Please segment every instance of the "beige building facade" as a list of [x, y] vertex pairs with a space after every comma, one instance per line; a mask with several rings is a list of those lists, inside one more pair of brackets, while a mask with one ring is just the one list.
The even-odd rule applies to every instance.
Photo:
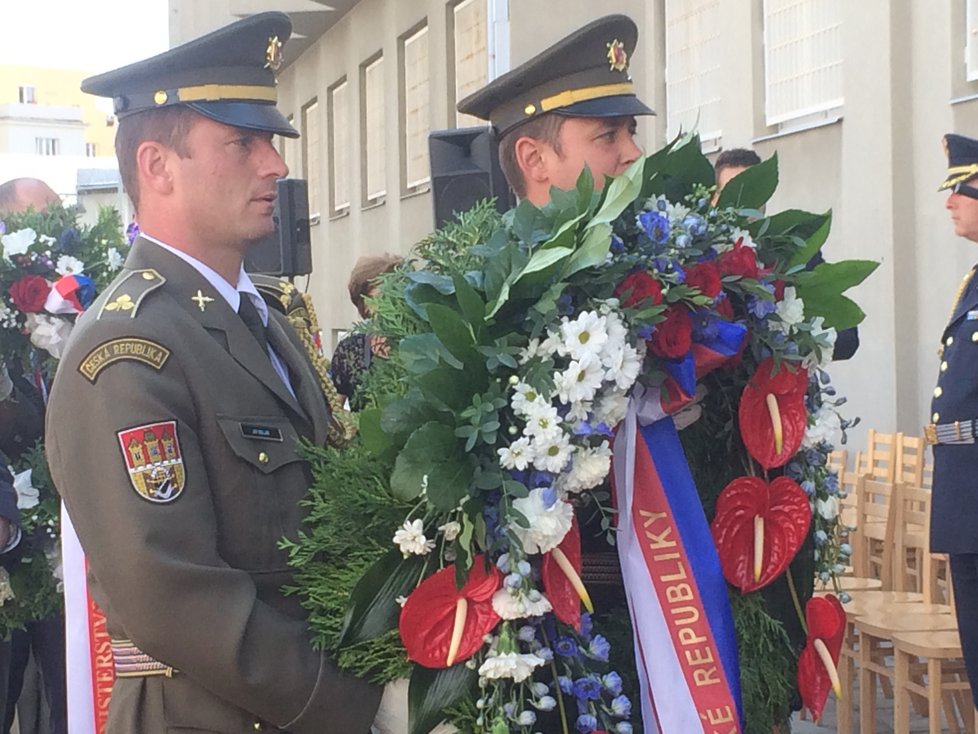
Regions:
[[974, 244], [955, 238], [938, 187], [946, 167], [940, 136], [952, 131], [978, 136], [978, 33], [978, 0], [608, 0], [365, 0], [330, 4], [270, 0], [258, 8], [245, 0], [207, 3], [171, 0], [171, 41], [177, 43], [246, 13], [277, 7], [294, 14], [298, 36], [289, 46], [280, 80], [280, 105], [305, 136], [282, 147], [293, 176], [310, 179], [314, 272], [308, 280], [329, 342], [356, 318], [344, 289], [351, 266], [361, 254], [404, 252], [432, 228], [432, 202], [419, 141], [425, 131], [469, 124], [453, 113], [463, 85], [480, 83], [522, 62], [586, 21], [610, 12], [625, 12], [638, 22], [641, 38], [631, 69], [643, 97], [659, 114], [640, 123], [640, 136], [649, 150], [659, 147], [679, 130], [697, 128], [709, 152], [752, 146], [763, 158], [778, 153], [782, 180], [769, 209], [801, 208], [834, 212], [833, 231], [825, 248], [826, 259], [861, 258], [880, 261], [878, 272], [853, 294], [867, 312], [856, 357], [831, 369], [839, 393], [849, 396], [845, 414], [863, 418], [851, 437], [854, 449], [863, 445], [865, 427], [917, 434], [926, 420], [938, 368], [937, 342], [959, 281], [978, 258]]

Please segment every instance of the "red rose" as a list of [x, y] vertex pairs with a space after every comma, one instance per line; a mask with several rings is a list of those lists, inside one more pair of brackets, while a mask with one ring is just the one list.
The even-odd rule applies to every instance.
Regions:
[[687, 286], [694, 287], [700, 290], [700, 292], [709, 297], [714, 298], [721, 293], [722, 289], [721, 277], [718, 269], [715, 263], [711, 262], [701, 262], [686, 269], [686, 277], [685, 282]]
[[656, 325], [656, 329], [647, 343], [650, 350], [658, 356], [669, 359], [677, 359], [684, 356], [691, 349], [692, 325], [689, 312], [684, 306], [677, 305], [669, 308], [666, 312], [666, 319]]
[[729, 321], [733, 321], [735, 317], [733, 307], [729, 297], [721, 299], [716, 305], [715, 310], [720, 316]]
[[742, 240], [738, 240], [733, 249], [721, 254], [718, 259], [718, 264], [723, 275], [736, 275], [746, 278], [758, 279], [760, 273], [757, 262], [755, 250], [742, 244]]
[[616, 288], [615, 293], [619, 297], [627, 293], [621, 305], [629, 308], [641, 305], [644, 300], [649, 299], [650, 303], [644, 305], [655, 306], [661, 304], [663, 299], [661, 284], [646, 271], [637, 271], [627, 276]]
[[51, 288], [51, 284], [44, 278], [38, 275], [27, 275], [11, 285], [9, 291], [13, 304], [21, 311], [25, 313], [36, 313], [42, 311]]

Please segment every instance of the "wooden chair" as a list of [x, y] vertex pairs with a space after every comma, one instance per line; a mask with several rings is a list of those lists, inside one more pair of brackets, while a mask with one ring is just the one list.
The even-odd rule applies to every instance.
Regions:
[[[963, 730], [971, 734], [975, 734], [975, 716], [968, 678], [964, 671], [960, 639], [956, 630], [899, 632], [892, 635], [895, 674], [894, 679], [894, 734], [909, 734], [910, 712], [913, 702], [911, 695], [922, 697], [927, 703], [928, 731], [932, 734], [942, 732], [941, 711], [942, 707], [952, 732], [960, 731], [957, 718], [959, 712]], [[912, 662], [918, 659], [926, 660], [926, 683], [911, 676]]]
[[909, 486], [922, 487], [924, 474], [927, 443], [920, 437], [901, 434], [897, 447], [896, 464], [896, 480], [905, 483]]
[[902, 434], [898, 433], [881, 433], [869, 428], [867, 435], [867, 447], [863, 459], [865, 463], [863, 467], [858, 467], [861, 474], [866, 473], [877, 479], [892, 481], [896, 480], [897, 453]]
[[891, 500], [895, 484], [889, 480], [873, 478], [870, 474], [864, 474], [858, 478], [856, 486], [856, 505], [857, 509], [856, 530], [850, 542], [858, 545], [858, 550], [854, 545], [853, 562], [854, 575], [858, 577], [881, 579], [883, 589], [892, 589], [893, 520], [891, 516], [893, 509]]
[[[892, 577], [894, 591], [923, 591], [924, 578], [921, 570], [928, 547], [931, 497], [931, 491], [920, 486], [902, 483], [897, 499], [898, 505], [893, 513], [894, 523], [892, 560], [894, 564]], [[936, 586], [930, 590], [932, 595], [936, 592], [939, 573], [935, 572], [930, 575], [930, 582]], [[937, 570], [939, 564], [933, 568]]]

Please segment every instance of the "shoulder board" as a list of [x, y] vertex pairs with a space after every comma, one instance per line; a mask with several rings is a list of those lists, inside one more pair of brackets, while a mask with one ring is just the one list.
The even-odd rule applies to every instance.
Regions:
[[99, 312], [97, 318], [101, 319], [108, 316], [122, 316], [134, 319], [142, 301], [149, 293], [163, 285], [167, 281], [156, 269], [142, 269], [133, 271], [118, 281], [107, 295]]
[[249, 273], [249, 276], [259, 292], [268, 305], [288, 315], [295, 309], [297, 300], [301, 305], [301, 294], [290, 281], [282, 277], [256, 273]]

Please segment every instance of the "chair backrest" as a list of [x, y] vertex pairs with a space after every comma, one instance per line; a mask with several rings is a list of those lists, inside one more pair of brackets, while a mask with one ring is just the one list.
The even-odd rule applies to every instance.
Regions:
[[923, 593], [926, 602], [941, 601], [934, 598], [937, 591], [935, 571], [929, 552], [929, 532], [931, 491], [905, 482], [899, 482], [894, 485], [893, 506], [893, 581], [895, 591], [915, 591]]
[[866, 465], [866, 473], [870, 474], [873, 478], [894, 481], [896, 477], [897, 451], [901, 434], [897, 433], [881, 433], [869, 428], [867, 435], [867, 446], [864, 458]]
[[921, 437], [899, 434], [900, 439], [897, 445], [896, 472], [897, 481], [904, 482], [913, 487], [922, 487], [925, 464], [926, 448], [927, 444]]
[[854, 552], [853, 564], [855, 575], [880, 578], [884, 589], [892, 588], [894, 518], [893, 517], [894, 505], [893, 501], [894, 487], [893, 482], [874, 478], [867, 474], [857, 478], [856, 500], [857, 504], [857, 532], [854, 542], [859, 544], [858, 552]]

